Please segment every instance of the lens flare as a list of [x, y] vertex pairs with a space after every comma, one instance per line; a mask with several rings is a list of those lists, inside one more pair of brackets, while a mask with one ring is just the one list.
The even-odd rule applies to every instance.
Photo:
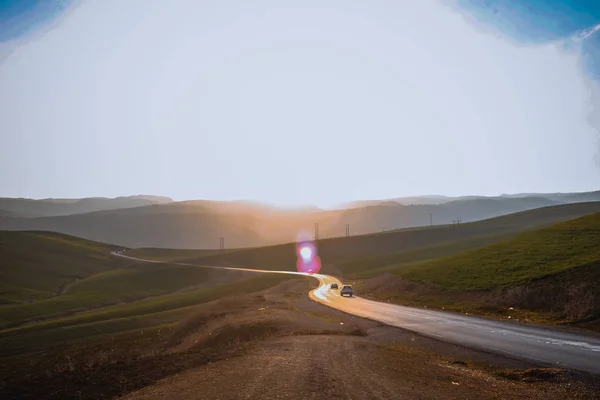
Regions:
[[297, 269], [299, 272], [310, 273], [318, 273], [321, 267], [321, 261], [317, 254], [317, 248], [316, 246], [305, 233], [298, 234], [296, 250], [298, 259], [297, 262]]
[[310, 247], [306, 246], [305, 246], [301, 248], [300, 253], [301, 256], [304, 262], [310, 261], [310, 260], [312, 257], [312, 251]]

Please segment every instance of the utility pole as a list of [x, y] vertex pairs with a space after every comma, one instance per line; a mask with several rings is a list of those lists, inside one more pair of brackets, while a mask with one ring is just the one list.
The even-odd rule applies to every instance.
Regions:
[[315, 231], [314, 235], [314, 239], [316, 242], [319, 238], [319, 223], [314, 223]]
[[346, 233], [346, 237], [349, 237], [350, 235], [350, 224], [345, 224]]
[[384, 231], [385, 233], [386, 227], [381, 227], [383, 233]]
[[429, 218], [430, 216], [429, 220], [430, 218], [430, 226], [432, 226], [432, 218], [433, 214], [431, 213], [429, 213]]
[[219, 249], [220, 251], [224, 250], [224, 239], [226, 238], [222, 237], [220, 239], [220, 245]]

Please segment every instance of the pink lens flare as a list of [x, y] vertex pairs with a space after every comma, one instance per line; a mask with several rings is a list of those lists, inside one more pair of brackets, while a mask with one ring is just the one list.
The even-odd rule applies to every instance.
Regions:
[[297, 263], [297, 269], [299, 272], [310, 273], [318, 273], [321, 267], [321, 261], [317, 254], [317, 249], [316, 244], [311, 241], [309, 236], [304, 232], [298, 235], [297, 240], [296, 253], [298, 258]]
[[316, 246], [311, 242], [304, 242], [302, 243], [298, 243], [296, 249], [297, 256], [304, 259], [306, 261], [307, 261], [313, 258], [316, 254]]
[[298, 259], [297, 264], [297, 269], [299, 272], [308, 273], [315, 274], [313, 273], [318, 273], [321, 267], [321, 262], [319, 257], [314, 257], [311, 261], [307, 262], [302, 262], [304, 261], [300, 258]]

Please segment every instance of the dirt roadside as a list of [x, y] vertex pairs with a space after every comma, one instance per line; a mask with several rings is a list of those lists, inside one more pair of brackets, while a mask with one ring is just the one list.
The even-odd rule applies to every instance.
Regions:
[[194, 399], [458, 399], [600, 399], [600, 378], [541, 368], [534, 365], [460, 347], [419, 336], [405, 330], [383, 326], [377, 323], [348, 315], [311, 301], [306, 296], [306, 282], [294, 280], [270, 289], [248, 301], [223, 304], [228, 313], [214, 318], [205, 318], [178, 341], [168, 348], [166, 352], [185, 352], [204, 346], [215, 346], [215, 338], [232, 327], [238, 327], [240, 332], [248, 332], [258, 327], [268, 327], [260, 337], [252, 341], [252, 346], [232, 357], [178, 373], [125, 396], [122, 400]]

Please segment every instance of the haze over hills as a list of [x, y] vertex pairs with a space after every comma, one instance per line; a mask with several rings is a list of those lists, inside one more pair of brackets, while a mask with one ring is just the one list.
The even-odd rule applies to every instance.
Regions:
[[440, 195], [423, 195], [417, 196], [401, 197], [384, 200], [364, 200], [345, 203], [339, 208], [352, 208], [370, 205], [376, 205], [385, 202], [396, 202], [405, 205], [427, 204], [434, 205], [444, 204], [450, 202], [460, 200], [519, 198], [544, 198], [558, 202], [570, 203], [596, 201], [600, 201], [600, 191], [593, 191], [589, 192], [561, 193], [530, 193], [502, 194], [498, 196], [487, 196], [473, 195], [452, 197]]
[[163, 204], [172, 202], [173, 200], [167, 197], [146, 195], [136, 195], [134, 196], [111, 198], [100, 197], [76, 199], [51, 198], [38, 200], [22, 198], [0, 198], [0, 216], [11, 216], [11, 214], [23, 217], [36, 217], [65, 215], [85, 213], [97, 211], [144, 206], [155, 204]]
[[281, 208], [257, 202], [196, 200], [176, 202], [166, 197], [138, 196], [116, 198], [60, 199], [31, 200], [27, 199], [0, 199], [0, 229], [53, 231], [93, 240], [131, 247], [200, 248], [218, 248], [219, 238], [224, 237], [226, 248], [253, 247], [294, 241], [300, 231], [314, 232], [314, 223], [318, 223], [320, 238], [344, 236], [345, 225], [350, 224], [351, 235], [428, 225], [451, 224], [455, 221], [470, 222], [542, 207], [587, 201], [600, 201], [600, 192], [585, 193], [504, 195], [495, 197], [467, 196], [455, 198], [440, 196], [419, 196], [374, 202], [365, 202], [366, 205], [333, 210], [322, 210], [315, 207]]

